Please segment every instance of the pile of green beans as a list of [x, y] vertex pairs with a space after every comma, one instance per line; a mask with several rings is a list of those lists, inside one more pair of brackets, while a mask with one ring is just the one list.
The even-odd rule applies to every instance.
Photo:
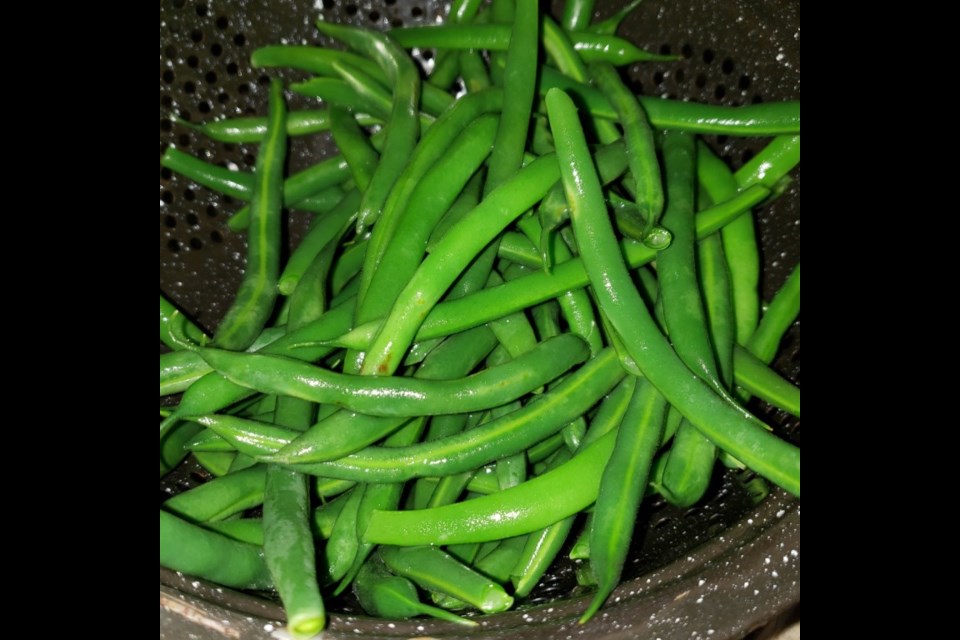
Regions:
[[[281, 80], [270, 81], [267, 116], [189, 125], [218, 140], [260, 143], [254, 173], [228, 171], [170, 147], [160, 162], [206, 188], [249, 202], [228, 223], [247, 234], [246, 270], [234, 303], [213, 333], [193, 323], [160, 292], [161, 392], [161, 477], [190, 455], [216, 477], [160, 503], [160, 565], [238, 589], [277, 590], [293, 637], [310, 638], [326, 625], [324, 598], [350, 588], [370, 615], [398, 618], [425, 615], [463, 625], [523, 603], [560, 553], [568, 550], [586, 569], [577, 578], [595, 590], [580, 619], [584, 624], [600, 609], [621, 578], [641, 501], [653, 493], [682, 508], [702, 500], [721, 465], [750, 469], [765, 481], [800, 496], [800, 451], [744, 407], [753, 396], [799, 418], [800, 389], [770, 368], [783, 337], [799, 315], [799, 266], [766, 306], [757, 292], [760, 264], [752, 208], [776, 198], [799, 161], [799, 102], [771, 103], [732, 108], [636, 97], [617, 67], [670, 57], [648, 54], [615, 34], [619, 23], [637, 3], [594, 25], [591, 0], [569, 0], [559, 23], [540, 12], [537, 0], [453, 0], [448, 25], [375, 32], [320, 21], [316, 27], [347, 50], [271, 45], [252, 54], [255, 68], [291, 67], [315, 75], [286, 89], [321, 99], [321, 110], [288, 113]], [[330, 131], [341, 153], [295, 175], [284, 175], [288, 137]], [[733, 173], [696, 134], [773, 137], [766, 148]], [[284, 262], [281, 247], [285, 210], [304, 210], [316, 216], [306, 236]], [[423, 77], [405, 48], [437, 48], [433, 74]], [[456, 99], [450, 90], [459, 77], [467, 92]]]

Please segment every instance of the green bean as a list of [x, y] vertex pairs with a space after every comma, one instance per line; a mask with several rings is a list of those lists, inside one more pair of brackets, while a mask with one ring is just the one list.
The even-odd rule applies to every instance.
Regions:
[[[601, 475], [614, 444], [616, 435], [610, 432], [565, 463], [548, 472], [509, 489], [470, 500], [436, 508], [412, 511], [382, 511], [373, 513], [363, 538], [370, 542], [395, 545], [458, 544], [490, 541], [537, 531], [580, 511], [596, 500]], [[572, 477], [578, 479], [574, 484], [568, 480]]]
[[654, 386], [645, 380], [639, 380], [627, 411], [617, 432], [616, 443], [602, 476], [590, 530], [590, 562], [598, 583], [598, 590], [580, 619], [583, 624], [594, 615], [618, 583], [629, 549], [639, 506], [645, 491], [653, 457], [661, 439], [666, 402]]
[[718, 446], [741, 460], [758, 473], [794, 494], [799, 496], [799, 449], [771, 434], [763, 423], [727, 398], [721, 398], [699, 378], [692, 376], [656, 326], [627, 273], [607, 216], [600, 186], [577, 117], [574, 103], [561, 90], [552, 90], [546, 99], [559, 155], [573, 159], [561, 165], [561, 174], [572, 206], [571, 217], [585, 266], [603, 309], [624, 340], [626, 346], [650, 382], [705, 435]]
[[559, 336], [541, 343], [534, 349], [519, 356], [510, 363], [457, 380], [411, 380], [403, 378], [380, 378], [336, 373], [298, 361], [260, 354], [242, 354], [210, 349], [198, 350], [202, 358], [233, 382], [264, 393], [273, 393], [321, 403], [333, 402], [346, 408], [371, 415], [388, 416], [415, 416], [472, 411], [500, 405], [513, 400], [552, 379], [575, 364], [582, 362], [589, 354], [587, 345], [578, 337], [571, 334]]
[[509, 538], [488, 544], [492, 545], [492, 549], [485, 553], [481, 552], [472, 564], [473, 569], [485, 576], [494, 580], [502, 585], [509, 584], [511, 572], [520, 559], [526, 544], [528, 536], [524, 535]]
[[773, 299], [762, 317], [756, 330], [747, 343], [746, 348], [762, 362], [769, 363], [773, 360], [782, 337], [800, 314], [800, 265], [798, 264]]
[[[203, 133], [208, 137], [219, 142], [238, 143], [259, 142], [266, 131], [268, 120], [264, 117], [239, 117], [216, 120], [202, 124], [182, 123]], [[329, 130], [329, 115], [327, 110], [305, 110], [287, 112], [286, 129], [288, 136], [297, 136], [323, 132]], [[359, 114], [355, 117], [362, 126], [370, 126], [381, 122], [369, 116]]]
[[317, 581], [314, 540], [310, 528], [310, 514], [306, 480], [302, 474], [270, 464], [267, 473], [263, 518], [265, 560], [286, 612], [288, 629], [295, 638], [311, 638], [325, 626], [326, 616]]
[[795, 416], [800, 418], [800, 393], [799, 388], [787, 381], [748, 351], [738, 346], [734, 351], [734, 375], [736, 383], [750, 393], [771, 404]]
[[[767, 102], [737, 107], [710, 105], [638, 95], [638, 99], [653, 127], [663, 130], [670, 129], [695, 133], [738, 136], [756, 136], [790, 134], [800, 134], [800, 101]], [[594, 117], [616, 119], [616, 113], [606, 97], [600, 92], [545, 65], [541, 70], [538, 90], [543, 96], [552, 88], [564, 89], [587, 108]]]
[[514, 601], [500, 586], [460, 563], [448, 554], [438, 549], [430, 547], [381, 547], [379, 551], [380, 557], [391, 571], [412, 580], [423, 588], [438, 591], [473, 605], [485, 613], [492, 613], [508, 610]]
[[384, 89], [363, 91], [342, 78], [316, 77], [308, 80], [290, 85], [291, 91], [305, 97], [318, 99], [332, 106], [344, 109], [352, 113], [367, 113], [381, 120], [388, 119], [391, 107], [389, 95]]
[[397, 619], [409, 618], [419, 615], [428, 615], [436, 618], [469, 626], [478, 626], [476, 622], [441, 609], [420, 602], [414, 584], [406, 578], [390, 574], [383, 566], [379, 558], [371, 558], [359, 572], [354, 583], [354, 590], [361, 605], [368, 613], [386, 618]]
[[279, 273], [280, 212], [282, 205], [283, 166], [286, 150], [286, 135], [283, 125], [285, 114], [281, 81], [273, 79], [270, 88], [270, 125], [258, 156], [253, 193], [251, 199], [252, 224], [249, 232], [246, 270], [237, 297], [218, 327], [213, 342], [224, 349], [240, 350], [249, 346], [264, 327], [272, 311], [277, 292], [276, 284]]
[[321, 20], [316, 23], [321, 33], [339, 40], [358, 51], [372, 58], [384, 73], [394, 90], [394, 102], [386, 125], [387, 137], [381, 156], [381, 161], [363, 198], [358, 216], [358, 230], [371, 225], [378, 218], [391, 188], [403, 169], [410, 151], [419, 137], [418, 105], [421, 88], [419, 74], [415, 66], [399, 47], [389, 38], [380, 33], [364, 31], [353, 27], [328, 23]]
[[509, 42], [506, 55], [506, 66], [503, 78], [503, 108], [489, 164], [484, 193], [488, 194], [519, 171], [526, 143], [535, 90], [537, 68], [539, 11], [537, 0], [516, 0], [515, 13], [512, 26], [509, 30]]
[[331, 107], [330, 111], [331, 123], [331, 133], [336, 144], [341, 151], [349, 167], [354, 180], [360, 191], [366, 190], [369, 184], [379, 158], [377, 151], [373, 148], [365, 134], [351, 114], [344, 110], [336, 107]]
[[593, 33], [610, 35], [614, 35], [622, 21], [628, 16], [641, 4], [643, 0], [633, 0], [620, 9], [608, 18], [590, 25], [585, 25], [582, 27]]
[[329, 538], [325, 547], [325, 554], [329, 580], [333, 582], [341, 580], [350, 570], [360, 544], [356, 533], [357, 517], [364, 493], [368, 485], [359, 484], [352, 489], [348, 499], [335, 522]]
[[635, 201], [640, 213], [646, 220], [644, 236], [650, 233], [657, 224], [664, 202], [664, 198], [658, 159], [651, 129], [645, 113], [634, 95], [623, 83], [614, 67], [604, 63], [596, 63], [590, 67], [598, 84], [609, 97], [617, 112], [619, 120], [623, 129], [628, 162], [630, 167], [630, 176], [635, 183], [636, 196]]
[[161, 509], [160, 514], [160, 564], [174, 570], [213, 581], [229, 587], [260, 589], [271, 587], [271, 583], [261, 549], [253, 545], [235, 541], [225, 536], [189, 523]]
[[197, 523], [221, 520], [259, 505], [263, 503], [265, 476], [265, 466], [260, 465], [217, 478], [168, 499], [162, 505], [165, 510], [188, 521]]

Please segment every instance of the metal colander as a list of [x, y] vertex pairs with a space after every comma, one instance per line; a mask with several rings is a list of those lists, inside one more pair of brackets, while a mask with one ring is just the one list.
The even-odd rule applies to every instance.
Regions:
[[[591, 624], [580, 628], [575, 621], [584, 604], [577, 590], [573, 563], [560, 563], [532, 595], [529, 606], [487, 618], [474, 637], [565, 638], [575, 636], [622, 638], [739, 638], [799, 603], [799, 503], [778, 491], [757, 507], [735, 474], [718, 475], [710, 500], [685, 512], [657, 502], [645, 504], [623, 583]], [[268, 75], [249, 66], [249, 54], [258, 47], [276, 43], [336, 45], [321, 38], [312, 25], [317, 17], [376, 29], [441, 22], [449, 4], [430, 0], [244, 0], [231, 2], [162, 0], [160, 10], [160, 153], [170, 145], [212, 162], [251, 172], [257, 145], [216, 143], [173, 119], [195, 122], [266, 112]], [[799, 0], [648, 0], [622, 24], [619, 34], [648, 50], [682, 55], [680, 62], [635, 65], [625, 70], [637, 93], [731, 105], [800, 98]], [[160, 290], [202, 326], [213, 330], [224, 315], [239, 285], [244, 264], [244, 236], [230, 233], [225, 220], [242, 205], [160, 168]], [[266, 638], [281, 624], [283, 612], [277, 602], [216, 587], [161, 569], [161, 638]], [[799, 260], [799, 169], [785, 195], [757, 213], [764, 264], [762, 294], [768, 300]], [[363, 617], [349, 598], [329, 604], [335, 612], [324, 637], [463, 637], [464, 629], [429, 620], [376, 621]], [[328, 134], [290, 138], [289, 172], [297, 171], [334, 152]], [[747, 162], [768, 140], [715, 137], [705, 139], [734, 169]], [[784, 352], [775, 364], [782, 373], [799, 383], [799, 322], [787, 337]], [[186, 465], [161, 482], [161, 499], [202, 479], [199, 468]], [[750, 407], [799, 443], [799, 422], [760, 403]], [[307, 215], [289, 215], [286, 242], [294, 247], [307, 226]], [[298, 96], [288, 96], [289, 109], [316, 108], [316, 104]], [[598, 0], [597, 16], [608, 16], [621, 2]], [[286, 81], [301, 79], [299, 72], [279, 71]], [[429, 70], [431, 52], [422, 52], [420, 63]]]

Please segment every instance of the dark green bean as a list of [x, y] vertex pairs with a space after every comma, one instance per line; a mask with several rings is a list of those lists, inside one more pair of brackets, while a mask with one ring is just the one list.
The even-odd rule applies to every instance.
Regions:
[[652, 461], [661, 440], [666, 402], [654, 386], [645, 380], [638, 380], [627, 411], [617, 432], [616, 443], [602, 477], [590, 529], [590, 562], [598, 583], [598, 590], [580, 619], [583, 624], [594, 615], [618, 583], [630, 546], [638, 509], [646, 488]]
[[330, 112], [332, 136], [348, 165], [354, 180], [361, 192], [369, 186], [372, 175], [380, 156], [370, 143], [366, 135], [351, 114], [345, 110], [335, 107], [331, 107]]

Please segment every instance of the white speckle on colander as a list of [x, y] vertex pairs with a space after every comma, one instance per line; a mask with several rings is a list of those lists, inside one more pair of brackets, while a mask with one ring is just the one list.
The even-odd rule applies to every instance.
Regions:
[[263, 626], [263, 627], [265, 631], [269, 633], [273, 631], [274, 631], [275, 628], [273, 624], [268, 623]]

